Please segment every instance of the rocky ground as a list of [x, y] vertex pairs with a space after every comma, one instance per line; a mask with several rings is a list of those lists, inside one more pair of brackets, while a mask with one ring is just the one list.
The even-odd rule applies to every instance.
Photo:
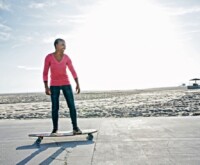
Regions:
[[[75, 100], [78, 116], [83, 118], [96, 117], [148, 117], [153, 116], [157, 117], [162, 116], [195, 116], [200, 115], [200, 90], [188, 90], [182, 86], [177, 88], [167, 88], [153, 89], [141, 90], [119, 91], [90, 92], [85, 92], [81, 94], [77, 95], [75, 93]], [[50, 97], [45, 95], [44, 93], [25, 93], [21, 94], [0, 94], [0, 119], [19, 119], [42, 118], [51, 118], [51, 106]], [[61, 118], [69, 117], [69, 111], [66, 103], [62, 94], [60, 97], [60, 114], [59, 112]]]

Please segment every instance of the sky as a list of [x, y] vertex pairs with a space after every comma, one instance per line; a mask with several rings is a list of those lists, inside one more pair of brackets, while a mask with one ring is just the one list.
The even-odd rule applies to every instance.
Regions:
[[[190, 79], [200, 77], [200, 58], [199, 54], [200, 50], [199, 44], [200, 40], [200, 0], [134, 0], [39, 0], [0, 0], [0, 93], [36, 92], [40, 92], [44, 91], [44, 86], [42, 78], [44, 59], [47, 54], [54, 52], [54, 48], [53, 43], [56, 38], [63, 38], [66, 42], [67, 47], [65, 52], [71, 58], [79, 78], [81, 90], [122, 90], [161, 87], [174, 86], [178, 86], [184, 83], [188, 84]], [[75, 83], [68, 69], [67, 72], [74, 90], [75, 88]]]

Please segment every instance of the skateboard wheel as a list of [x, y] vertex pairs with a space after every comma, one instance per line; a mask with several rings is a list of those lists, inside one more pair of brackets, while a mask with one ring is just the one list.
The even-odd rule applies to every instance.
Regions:
[[93, 135], [92, 134], [88, 134], [87, 139], [88, 140], [93, 140]]
[[35, 142], [36, 145], [39, 146], [43, 138], [44, 137], [38, 137], [38, 138]]

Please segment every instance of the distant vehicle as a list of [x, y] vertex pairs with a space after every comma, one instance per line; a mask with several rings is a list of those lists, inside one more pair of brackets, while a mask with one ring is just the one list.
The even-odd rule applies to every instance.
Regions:
[[191, 85], [189, 85], [188, 84], [187, 89], [200, 89], [200, 85], [196, 82], [200, 81], [200, 79], [198, 78], [193, 78], [195, 79], [191, 79], [190, 81], [194, 81], [195, 82]]

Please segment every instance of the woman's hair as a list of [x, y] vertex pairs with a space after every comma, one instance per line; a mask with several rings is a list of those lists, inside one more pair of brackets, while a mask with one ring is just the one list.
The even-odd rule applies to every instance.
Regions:
[[60, 42], [65, 42], [65, 40], [60, 38], [57, 38], [54, 42], [54, 46], [56, 49], [56, 45]]

